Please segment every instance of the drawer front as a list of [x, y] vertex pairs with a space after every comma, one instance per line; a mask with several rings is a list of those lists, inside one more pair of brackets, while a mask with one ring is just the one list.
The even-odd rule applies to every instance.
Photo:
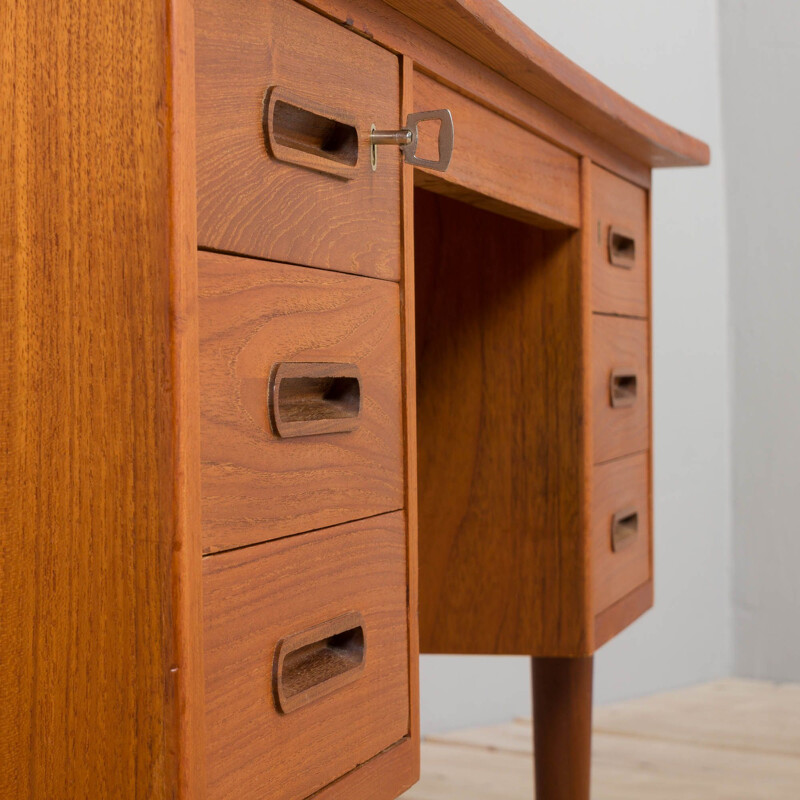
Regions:
[[[484, 208], [530, 222], [560, 223], [577, 228], [581, 226], [579, 162], [577, 158], [421, 72], [415, 72], [413, 91], [414, 108], [418, 113], [427, 109], [450, 108], [456, 128], [452, 158], [443, 184], [441, 173], [421, 168], [415, 170], [415, 184], [460, 199], [466, 190], [479, 193]], [[422, 125], [419, 130], [418, 154], [424, 158], [437, 159], [439, 133], [435, 127]]]
[[397, 280], [400, 274], [400, 152], [398, 147], [382, 147], [375, 172], [371, 165], [369, 136], [372, 123], [379, 129], [395, 129], [400, 125], [399, 60], [383, 48], [291, 0], [254, 3], [247, 0], [198, 0], [196, 12], [196, 57], [198, 242], [201, 247]]
[[406, 601], [407, 567], [404, 516], [401, 512], [205, 558], [203, 564], [204, 640], [205, 644], [207, 769], [210, 800], [255, 798], [302, 800], [409, 734], [409, 644]]
[[592, 271], [592, 301], [593, 311], [643, 317], [649, 316], [649, 272], [648, 217], [647, 194], [645, 190], [628, 182], [597, 166], [592, 166], [592, 205], [595, 224]]
[[394, 283], [338, 273], [199, 252], [200, 381], [203, 541], [205, 553], [307, 531], [402, 508], [404, 484], [399, 287]]
[[651, 539], [649, 505], [649, 466], [647, 454], [640, 454], [594, 467], [592, 533], [594, 613], [601, 612], [647, 581], [651, 575]]
[[649, 349], [648, 322], [640, 320], [593, 315], [593, 401], [594, 459], [596, 463], [646, 450], [649, 446]]

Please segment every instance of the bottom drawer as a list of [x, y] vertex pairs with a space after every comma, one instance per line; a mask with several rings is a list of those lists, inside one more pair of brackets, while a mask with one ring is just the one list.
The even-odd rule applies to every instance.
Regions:
[[405, 515], [397, 513], [206, 557], [203, 570], [206, 697], [207, 774], [210, 798], [302, 800], [380, 752], [409, 733], [409, 684]]
[[651, 539], [649, 505], [649, 470], [648, 455], [644, 453], [620, 459], [596, 466], [594, 470], [592, 533], [594, 614], [601, 612], [647, 581], [651, 575]]

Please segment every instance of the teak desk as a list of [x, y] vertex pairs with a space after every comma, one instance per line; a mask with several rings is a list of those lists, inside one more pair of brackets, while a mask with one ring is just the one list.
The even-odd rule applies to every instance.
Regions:
[[[538, 799], [587, 800], [589, 788], [592, 653], [652, 604], [649, 214], [650, 169], [708, 163], [708, 147], [645, 114], [563, 58], [493, 0], [82, 0], [53, 8], [31, 0], [10, 5], [1, 30], [3, 325], [0, 727], [0, 796], [21, 798], [391, 800], [419, 776], [418, 641], [423, 652], [532, 655]], [[447, 109], [432, 121], [408, 115]]]

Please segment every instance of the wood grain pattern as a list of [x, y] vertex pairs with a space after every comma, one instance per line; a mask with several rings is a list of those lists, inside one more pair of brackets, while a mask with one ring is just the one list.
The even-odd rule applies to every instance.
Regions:
[[[593, 165], [589, 177], [593, 189], [591, 198], [611, 209], [615, 218], [627, 218], [627, 224], [635, 231], [641, 231], [646, 244], [644, 255], [639, 258], [644, 268], [645, 280], [643, 289], [637, 287], [633, 292], [618, 292], [607, 295], [608, 299], [617, 296], [611, 306], [619, 308], [619, 299], [628, 296], [628, 309], [642, 310], [641, 299], [643, 290], [645, 321], [646, 349], [648, 356], [652, 351], [652, 322], [650, 288], [650, 194], [645, 192], [644, 225], [641, 224], [641, 193], [633, 186]], [[646, 572], [650, 576], [647, 580], [599, 612], [595, 617], [594, 632], [594, 647], [599, 648], [631, 624], [654, 605], [654, 573], [652, 533], [652, 521], [647, 528], [649, 540]], [[653, 520], [653, 425], [648, 421], [646, 434], [647, 512], [649, 520]], [[652, 392], [648, 391], [645, 399], [648, 418], [652, 420]], [[648, 386], [652, 386], [652, 359], [648, 357], [646, 370]], [[600, 215], [592, 211], [591, 226], [595, 231]], [[630, 305], [630, 298], [637, 298], [635, 307]], [[644, 572], [644, 566], [639, 564], [639, 576]], [[593, 266], [598, 262], [593, 258]]]
[[[419, 778], [420, 762], [419, 625], [418, 482], [417, 461], [418, 457], [417, 431], [415, 288], [414, 211], [414, 167], [404, 162], [401, 175], [402, 185], [402, 232], [403, 254], [401, 286], [402, 338], [405, 462], [405, 502], [408, 545], [408, 576], [410, 747], [406, 748], [411, 755], [409, 768], [413, 782]], [[401, 57], [401, 101], [403, 118], [413, 111], [414, 67], [411, 58]]]
[[[593, 214], [592, 177], [593, 164], [587, 157], [581, 157], [580, 164], [581, 228], [579, 233], [581, 270], [580, 288], [583, 337], [582, 349], [585, 359], [593, 358], [593, 317], [591, 308], [592, 246], [591, 222]], [[582, 405], [584, 413], [583, 426], [583, 465], [584, 475], [593, 477], [585, 481], [582, 495], [584, 527], [582, 548], [585, 561], [584, 571], [587, 577], [587, 598], [593, 598], [593, 572], [591, 568], [591, 533], [592, 505], [594, 494], [594, 438], [593, 377], [592, 370], [588, 367], [583, 371]], [[587, 635], [589, 642], [588, 652], [594, 652], [593, 627], [590, 623]]]
[[170, 298], [173, 441], [173, 469], [172, 480], [174, 524], [171, 577], [174, 652], [171, 672], [174, 682], [173, 716], [177, 742], [174, 746], [177, 765], [177, 796], [183, 800], [202, 800], [205, 796], [204, 685], [202, 636], [202, 608], [199, 397], [199, 346], [197, 300], [196, 174], [194, 83], [194, 12], [192, 3], [177, 0], [168, 4], [168, 106], [169, 176], [171, 293]]
[[[400, 149], [383, 147], [375, 173], [370, 166], [369, 128], [391, 129], [399, 126], [399, 64], [396, 56], [290, 0], [276, 0], [255, 6], [248, 0], [199, 0], [197, 4], [197, 78], [198, 238], [201, 247], [397, 280], [400, 276]], [[352, 119], [358, 134], [358, 162], [349, 180], [273, 159], [267, 151], [262, 130], [262, 100], [271, 86], [279, 86], [311, 104], [336, 110], [337, 119]]]
[[280, 85], [274, 85], [269, 88], [264, 101], [262, 127], [269, 154], [277, 160], [299, 165], [318, 172], [328, 173], [348, 180], [357, 176], [359, 152], [355, 117], [347, 112], [343, 113], [306, 97], [300, 96]]
[[[52, 8], [24, 0], [5, 6], [2, 17], [0, 243], [9, 268], [2, 277], [3, 379], [0, 383], [0, 503], [5, 546], [0, 554], [0, 595], [7, 623], [0, 628], [0, 796], [16, 797], [202, 798], [205, 786], [199, 483], [199, 409], [192, 2], [118, 4], [112, 9], [90, 0]], [[396, 127], [414, 106], [410, 54], [419, 56], [419, 105], [447, 102], [460, 111], [464, 144], [476, 143], [479, 127], [522, 154], [523, 181], [499, 158], [457, 163], [449, 192], [511, 215], [577, 226], [573, 166], [581, 154], [647, 188], [650, 164], [663, 163], [665, 140], [679, 143], [666, 157], [701, 162], [708, 150], [633, 112], [526, 31], [509, 32], [503, 11], [468, 0], [404, 1], [403, 8], [457, 45], [374, 0], [319, 0], [356, 34], [290, 1], [199, 0], [200, 210], [204, 247], [237, 250], [403, 282], [370, 289], [392, 300], [342, 332], [393, 352], [379, 381], [392, 392], [372, 409], [392, 427], [388, 446], [377, 425], [338, 488], [363, 466], [377, 486], [367, 499], [347, 487], [352, 506], [340, 518], [408, 506], [407, 528], [392, 529], [392, 547], [406, 559], [391, 575], [401, 611], [393, 614], [398, 663], [375, 681], [407, 688], [389, 711], [406, 723], [381, 727], [382, 741], [399, 742], [377, 755], [362, 742], [365, 762], [342, 764], [318, 798], [389, 797], [413, 781], [418, 769], [414, 323], [413, 172], [391, 148], [381, 151], [379, 172], [368, 169], [368, 126]], [[585, 542], [591, 449], [581, 400], [592, 336], [586, 312], [586, 272], [577, 273], [578, 233], [546, 232], [472, 211], [455, 211], [442, 237], [458, 255], [420, 280], [424, 367], [420, 370], [421, 426], [457, 467], [432, 483], [423, 469], [426, 526], [443, 505], [445, 535], [428, 541], [443, 561], [444, 591], [431, 608], [457, 611], [451, 622], [432, 627], [438, 644], [494, 652], [582, 653], [591, 648], [591, 588]], [[270, 160], [261, 125], [263, 94], [277, 80], [311, 105], [353, 115], [359, 136], [357, 175], [350, 181]], [[317, 351], [334, 348], [324, 321], [339, 296], [358, 309], [368, 293], [342, 289], [350, 278], [330, 271], [304, 325]], [[595, 634], [600, 645], [653, 602], [649, 579], [596, 616]], [[598, 167], [593, 185], [614, 216], [639, 215], [648, 195]], [[604, 288], [594, 309], [643, 316], [642, 292]], [[256, 261], [227, 275], [215, 302], [259, 272], [276, 266]], [[422, 267], [433, 265], [439, 234], [423, 234]], [[461, 367], [438, 361], [463, 331]], [[294, 277], [277, 282], [297, 299], [315, 291]], [[486, 26], [476, 60], [458, 48], [475, 39], [479, 17]], [[270, 545], [271, 553], [305, 548], [315, 534]], [[533, 73], [516, 68], [525, 49], [537, 51]], [[466, 324], [459, 314], [477, 299], [488, 303]], [[226, 333], [230, 346], [246, 324], [236, 316]], [[277, 534], [331, 523], [321, 515]], [[363, 548], [364, 559], [382, 558], [379, 542]], [[494, 404], [498, 384], [519, 393]], [[447, 208], [445, 201], [427, 198], [421, 211]], [[526, 473], [511, 466], [508, 455], [523, 454]], [[540, 600], [543, 591], [556, 599], [554, 617]], [[358, 724], [379, 727], [372, 708]], [[555, 164], [568, 165], [566, 180], [555, 179]], [[270, 346], [288, 345], [272, 327]], [[453, 291], [433, 284], [449, 274]], [[259, 388], [248, 401], [262, 409]], [[498, 593], [498, 575], [512, 576]], [[486, 609], [473, 602], [484, 589]], [[288, 481], [297, 492], [299, 468]]]
[[[239, 546], [402, 508], [404, 503], [403, 435], [399, 285], [330, 271], [282, 265], [209, 253], [200, 253], [200, 363], [203, 512], [203, 549], [207, 552]], [[361, 407], [359, 428], [350, 432], [286, 439], [274, 435], [268, 420], [267, 384], [274, 363], [291, 361], [355, 363], [361, 375]]]
[[318, 9], [360, 34], [412, 59], [418, 70], [530, 131], [576, 155], [583, 155], [642, 186], [650, 186], [650, 170], [648, 166], [624, 153], [545, 103], [434, 33], [379, 0], [301, 0], [304, 4]]
[[654, 589], [652, 578], [612, 605], [598, 614], [595, 619], [594, 630], [594, 637], [595, 649], [599, 648], [631, 624], [654, 605]]
[[[603, 316], [595, 314], [593, 318], [593, 353], [592, 360], [593, 382], [593, 454], [596, 463], [647, 450], [649, 446], [649, 427], [650, 423], [649, 404], [649, 356], [648, 323], [642, 320]], [[622, 369], [636, 374], [636, 398], [632, 405], [625, 407], [613, 407], [611, 403], [610, 380], [614, 369]]]
[[349, 612], [309, 629], [288, 635], [280, 640], [275, 651], [273, 674], [274, 693], [278, 712], [290, 713], [308, 704], [319, 702], [324, 696], [361, 677], [364, 670], [366, 649], [363, 616], [358, 612]]
[[[414, 106], [416, 111], [443, 108], [451, 109], [455, 125], [455, 140], [452, 160], [446, 174], [424, 169], [417, 170], [417, 184], [436, 192], [459, 198], [469, 193], [472, 204], [522, 220], [552, 227], [553, 223], [577, 228], [580, 224], [580, 203], [578, 162], [576, 158], [423, 74], [416, 72], [414, 78]], [[420, 128], [419, 156], [437, 158], [435, 126], [422, 124]]]
[[[396, 513], [204, 558], [204, 579], [209, 798], [263, 798], [290, 800], [306, 797], [409, 734], [409, 709], [406, 534], [404, 514]], [[363, 674], [355, 681], [289, 714], [279, 714], [270, 690], [272, 659], [281, 638], [353, 611], [363, 614], [366, 656]]]
[[503, 75], [589, 130], [651, 167], [706, 165], [709, 161], [709, 150], [706, 144], [662, 122], [623, 98], [556, 50], [522, 23], [498, 0], [383, 0], [388, 4]]
[[583, 658], [532, 658], [532, 685], [533, 707], [535, 800], [590, 800], [593, 678], [593, 657]]
[[274, 433], [283, 438], [355, 431], [359, 427], [361, 408], [361, 376], [357, 365], [338, 362], [290, 362], [274, 363], [268, 380], [268, 406], [271, 426]]
[[583, 429], [584, 365], [581, 294], [574, 289], [581, 277], [580, 235], [562, 231], [545, 231], [419, 190], [416, 195], [417, 397], [420, 523], [420, 630], [422, 652], [587, 655], [590, 626], [582, 487], [587, 481]]
[[368, 798], [368, 800], [394, 800], [401, 793], [412, 786], [419, 778], [419, 749], [418, 740], [406, 737], [314, 795], [314, 800], [353, 800], [353, 798]]
[[167, 21], [164, 3], [150, 1], [109, 4], [91, 0], [56, 5], [21, 0], [3, 5], [0, 23], [0, 209], [2, 376], [0, 382], [0, 508], [3, 543], [0, 560], [0, 796], [11, 798], [172, 798], [177, 790], [177, 757], [172, 597], [174, 436], [170, 306], [171, 216], [179, 208], [168, 199], [179, 176], [169, 166], [170, 111], [167, 88]]
[[[592, 568], [593, 600], [595, 612], [599, 613], [650, 579], [651, 534], [649, 500], [649, 475], [647, 453], [621, 458], [594, 468], [593, 487], [592, 544]], [[638, 513], [638, 530], [635, 538], [624, 549], [614, 552], [612, 548], [611, 525], [613, 515], [624, 509], [632, 509]]]
[[[641, 317], [647, 317], [649, 313], [649, 274], [648, 207], [646, 191], [599, 167], [593, 165], [592, 174], [593, 208], [592, 231], [592, 261], [593, 265], [592, 286], [592, 305], [594, 311], [607, 313]], [[609, 230], [613, 226], [629, 234], [635, 241], [635, 257], [629, 268], [613, 265], [609, 256]]]

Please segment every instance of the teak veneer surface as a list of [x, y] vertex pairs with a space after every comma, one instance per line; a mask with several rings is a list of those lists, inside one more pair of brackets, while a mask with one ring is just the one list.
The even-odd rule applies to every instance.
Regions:
[[535, 797], [551, 800], [572, 800], [590, 797], [590, 779], [592, 732], [593, 656], [581, 658], [537, 658], [532, 661], [532, 690], [535, 749]]
[[[647, 453], [628, 456], [594, 467], [592, 531], [592, 576], [594, 609], [596, 613], [603, 611], [646, 582], [651, 576], [651, 532], [649, 506], [649, 463]], [[622, 549], [614, 552], [612, 548], [611, 529], [612, 518], [615, 513], [629, 509], [638, 512], [638, 529], [636, 537]]]
[[[405, 458], [405, 504], [408, 559], [409, 672], [410, 738], [403, 747], [410, 755], [407, 770], [413, 774], [413, 781], [418, 780], [420, 767], [420, 749], [419, 645], [418, 502], [416, 395], [415, 267], [414, 254], [414, 166], [404, 163], [401, 174], [402, 202], [402, 230], [403, 252], [401, 284], [402, 345]], [[413, 111], [413, 61], [404, 56], [401, 60], [401, 105], [403, 118]], [[398, 776], [393, 779], [398, 786], [406, 778]], [[374, 800], [380, 800], [373, 787]], [[391, 774], [387, 763], [387, 776]]]
[[396, 744], [386, 749], [378, 756], [373, 758], [329, 785], [313, 796], [313, 800], [353, 800], [353, 798], [364, 798], [368, 800], [395, 800], [401, 792], [410, 787], [419, 780], [419, 763], [420, 757], [418, 740], [407, 736]]
[[[592, 352], [593, 456], [596, 463], [648, 450], [650, 442], [650, 422], [649, 341], [647, 321], [594, 314], [592, 318]], [[617, 369], [636, 374], [636, 395], [632, 405], [625, 407], [612, 407], [610, 389], [612, 371]]]
[[[404, 504], [400, 299], [398, 284], [336, 272], [201, 252], [198, 259], [199, 274], [201, 442], [203, 501], [203, 548], [208, 553], [400, 509]], [[359, 369], [361, 390], [358, 425], [353, 431], [287, 438], [276, 435], [269, 421], [268, 386], [274, 364], [306, 362], [353, 364]]]
[[634, 622], [648, 610], [652, 608], [654, 603], [654, 584], [652, 578], [598, 614], [594, 622], [594, 638], [595, 648], [598, 649], [612, 638]]
[[173, 643], [173, 537], [175, 524], [171, 328], [171, 180], [180, 179], [170, 165], [171, 136], [176, 131], [165, 56], [177, 32], [164, 4], [156, 1], [108, 3], [84, 0], [51, 7], [27, 0], [4, 4], [0, 26], [0, 206], [2, 378], [0, 382], [0, 512], [3, 516], [0, 570], [0, 796], [7, 798], [173, 798], [176, 792], [179, 751], [175, 691], [183, 675]]
[[[409, 731], [409, 687], [406, 536], [404, 515], [400, 512], [204, 558], [204, 583], [209, 800], [268, 797], [272, 800], [294, 800], [306, 797], [403, 738]], [[356, 680], [285, 715], [278, 712], [272, 690], [274, 652], [280, 640], [351, 612], [358, 612], [364, 618], [364, 669]]]
[[[647, 190], [652, 166], [708, 163], [708, 148], [633, 107], [557, 53], [492, 0], [270, 0], [255, 7], [245, 0], [199, 0], [197, 76], [194, 71], [194, 4], [183, 1], [105, 4], [83, 0], [54, 8], [23, 0], [4, 6], [1, 33], [0, 245], [10, 267], [2, 275], [1, 483], [4, 540], [0, 556], [0, 598], [7, 623], [0, 627], [0, 796], [202, 799], [205, 795], [200, 522], [200, 409], [195, 203], [200, 198], [200, 246], [398, 280], [404, 376], [406, 479], [398, 472], [398, 501], [408, 506], [409, 527], [392, 545], [409, 560], [391, 579], [407, 590], [401, 628], [411, 627], [405, 670], [390, 670], [386, 682], [406, 681], [404, 724], [388, 729], [389, 747], [319, 791], [317, 798], [388, 800], [417, 776], [416, 556], [415, 397], [413, 353], [419, 348], [420, 503], [423, 539], [422, 614], [426, 648], [449, 652], [543, 652], [578, 656], [609, 639], [653, 603], [649, 579], [593, 617], [586, 541], [592, 450], [586, 372], [593, 332], [588, 316], [586, 197], [581, 205], [581, 232], [536, 229], [507, 215], [574, 228], [577, 199], [566, 192], [548, 210], [543, 196], [514, 201], [515, 174], [494, 185], [484, 163], [454, 172], [454, 196], [501, 211], [506, 218], [419, 191], [418, 326], [414, 331], [413, 171], [394, 148], [381, 149], [377, 173], [368, 169], [368, 124], [397, 127], [430, 89], [444, 87], [463, 114], [532, 147], [550, 181], [561, 171], [572, 186], [572, 162], [580, 157], [583, 189], [591, 183], [587, 159]], [[262, 128], [263, 100], [271, 79], [338, 118], [355, 104], [361, 174], [341, 177], [270, 159]], [[263, 545], [277, 553], [303, 542], [297, 537]]]
[[[400, 93], [399, 60], [395, 55], [291, 0], [276, 0], [255, 4], [246, 0], [198, 0], [197, 5], [197, 130], [198, 242], [201, 247], [395, 280], [400, 276], [401, 243], [400, 224], [400, 150], [395, 147], [381, 147], [377, 171], [371, 169], [369, 134], [373, 122], [379, 130], [399, 127]], [[348, 120], [358, 133], [358, 161], [349, 180], [276, 158], [268, 152], [262, 127], [262, 100], [273, 86], [292, 93], [303, 108], [321, 109], [335, 119]]]
[[[489, 210], [552, 227], [562, 225], [577, 228], [580, 223], [580, 200], [578, 159], [508, 120], [423, 74], [416, 73], [414, 80], [414, 105], [417, 112], [438, 108], [449, 108], [454, 116], [456, 131], [452, 160], [446, 173], [417, 169], [416, 183], [430, 190], [458, 198], [471, 192], [471, 202]], [[434, 126], [422, 124], [420, 128], [420, 151], [425, 157], [436, 158], [436, 141], [431, 141], [439, 132]], [[477, 158], [476, 154], [486, 151], [491, 157]]]
[[172, 792], [180, 799], [203, 800], [205, 792], [204, 670], [202, 628], [200, 415], [196, 205], [196, 175], [194, 65], [194, 7], [188, 3], [170, 6], [168, 29], [170, 47], [169, 74], [170, 213], [169, 242], [171, 254], [170, 307], [172, 344], [171, 365], [171, 394], [174, 439], [173, 490], [174, 534], [172, 538], [172, 592], [175, 651], [172, 673], [175, 677], [176, 690], [172, 709], [177, 730], [177, 786]]
[[581, 268], [580, 235], [566, 231], [546, 231], [420, 190], [416, 194], [417, 405], [420, 532], [420, 631], [422, 652], [573, 655], [588, 653], [589, 614], [582, 495], [585, 475], [583, 416], [582, 292], [575, 290]]
[[[649, 317], [649, 285], [648, 199], [646, 191], [594, 164], [591, 170], [592, 209], [590, 222], [592, 275], [592, 308], [595, 312], [642, 317]], [[623, 267], [612, 263], [609, 257], [609, 230], [613, 227], [635, 241], [635, 258]]]

